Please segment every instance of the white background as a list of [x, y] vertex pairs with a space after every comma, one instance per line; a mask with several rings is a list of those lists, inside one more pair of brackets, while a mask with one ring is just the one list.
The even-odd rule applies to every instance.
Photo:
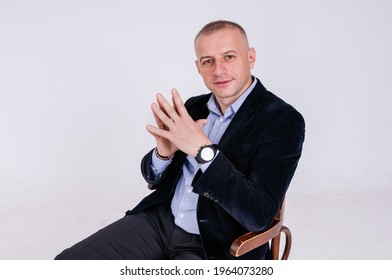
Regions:
[[145, 124], [154, 123], [149, 107], [158, 91], [168, 96], [172, 87], [177, 87], [184, 99], [207, 91], [194, 66], [193, 38], [202, 26], [211, 20], [227, 19], [239, 22], [246, 29], [251, 45], [257, 49], [257, 62], [253, 74], [261, 79], [267, 88], [297, 108], [305, 118], [307, 127], [303, 155], [287, 196], [285, 224], [291, 228], [294, 238], [291, 259], [392, 259], [391, 190], [392, 121], [390, 87], [392, 64], [391, 2], [386, 0], [272, 1], [257, 0], [139, 1], [114, 0], [88, 1], [0, 0], [0, 259], [51, 259], [62, 250], [122, 216], [149, 192], [140, 174], [140, 160], [154, 145], [153, 138], [145, 131]]

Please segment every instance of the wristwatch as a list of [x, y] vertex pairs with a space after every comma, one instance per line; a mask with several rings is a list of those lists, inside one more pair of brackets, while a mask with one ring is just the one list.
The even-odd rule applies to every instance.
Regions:
[[199, 148], [198, 152], [195, 157], [195, 159], [197, 162], [197, 163], [201, 164], [209, 162], [213, 160], [217, 152], [217, 145], [215, 144], [211, 144], [213, 145], [205, 145]]

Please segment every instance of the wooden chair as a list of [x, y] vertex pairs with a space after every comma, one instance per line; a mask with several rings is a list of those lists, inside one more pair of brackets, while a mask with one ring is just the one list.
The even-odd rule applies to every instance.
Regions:
[[285, 244], [283, 253], [281, 259], [283, 260], [287, 260], [289, 256], [291, 248], [292, 240], [292, 236], [290, 230], [285, 226], [283, 226], [284, 206], [284, 199], [280, 206], [272, 224], [266, 229], [260, 232], [250, 232], [243, 235], [235, 240], [232, 244], [230, 249], [230, 253], [234, 256], [238, 257], [270, 241], [271, 241], [271, 254], [273, 260], [278, 260], [279, 258], [280, 237], [283, 232], [285, 235]]

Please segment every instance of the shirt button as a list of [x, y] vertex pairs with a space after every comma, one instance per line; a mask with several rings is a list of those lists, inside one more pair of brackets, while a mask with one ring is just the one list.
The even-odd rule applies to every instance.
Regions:
[[187, 191], [189, 193], [193, 192], [192, 191], [192, 188], [188, 188]]
[[182, 213], [180, 213], [179, 215], [179, 219], [180, 217], [181, 219], [184, 218], [184, 214]]

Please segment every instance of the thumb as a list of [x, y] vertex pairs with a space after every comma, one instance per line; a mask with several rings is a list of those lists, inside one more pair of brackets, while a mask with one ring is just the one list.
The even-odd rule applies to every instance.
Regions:
[[196, 124], [201, 128], [203, 128], [207, 123], [208, 122], [207, 119], [200, 119], [196, 121]]

